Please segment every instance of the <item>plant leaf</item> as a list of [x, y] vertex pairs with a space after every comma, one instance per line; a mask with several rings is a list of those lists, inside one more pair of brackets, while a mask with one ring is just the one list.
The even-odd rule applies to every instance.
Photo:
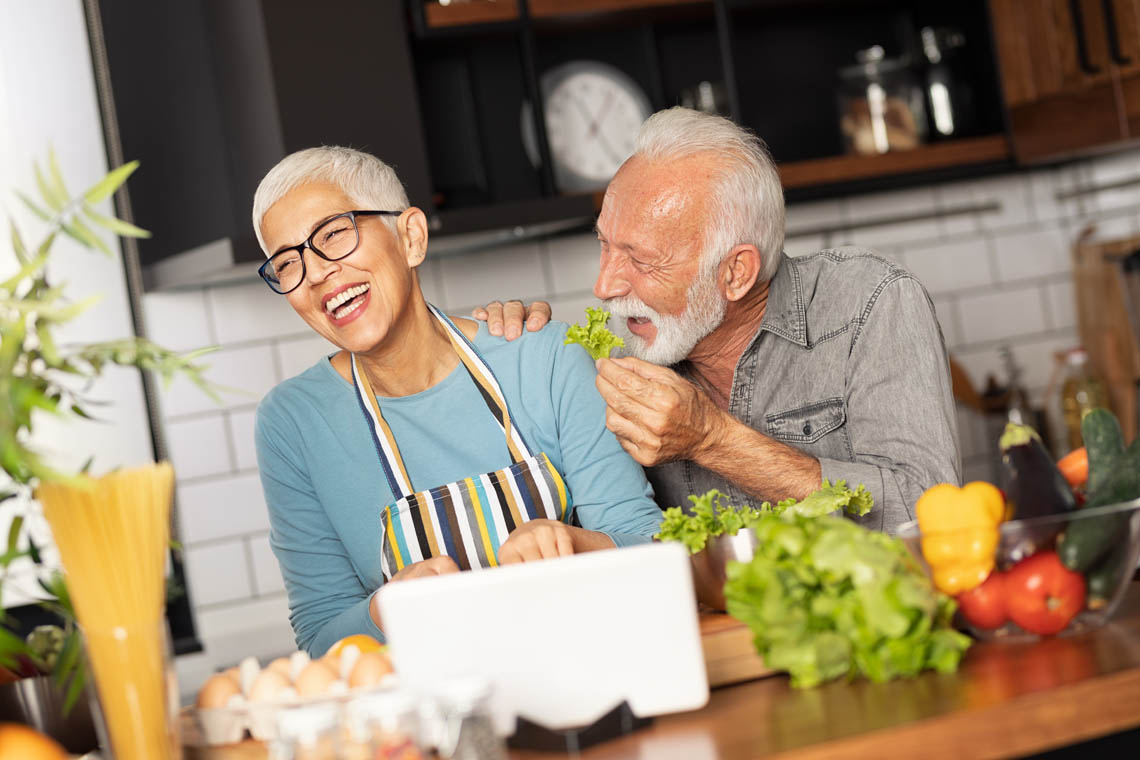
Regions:
[[52, 188], [59, 198], [69, 199], [70, 193], [67, 191], [54, 149], [49, 149], [48, 165], [49, 171], [49, 178]]
[[92, 204], [100, 202], [115, 192], [138, 167], [139, 163], [136, 159], [113, 170], [102, 179], [86, 191], [83, 196], [84, 201]]
[[13, 551], [17, 548], [21, 532], [24, 522], [24, 515], [17, 515], [12, 521], [9, 528], [7, 548], [9, 553]]
[[59, 212], [65, 208], [68, 199], [66, 194], [60, 195], [54, 189], [47, 181], [40, 168], [38, 163], [33, 163], [34, 173], [37, 186], [45, 203], [54, 211]]
[[30, 534], [28, 536], [28, 543], [29, 545], [28, 554], [32, 561], [37, 565], [42, 565], [42, 558], [39, 551], [39, 548]]
[[17, 190], [15, 193], [27, 207], [41, 219], [46, 222], [51, 223], [53, 218], [52, 215], [43, 209], [23, 193]]
[[150, 238], [152, 234], [148, 231], [127, 222], [113, 217], [102, 215], [85, 206], [83, 210], [86, 215], [95, 223], [121, 236], [136, 238]]
[[19, 262], [22, 265], [27, 263], [29, 259], [28, 253], [14, 221], [10, 221], [10, 235], [13, 249]]
[[78, 242], [90, 248], [97, 248], [109, 257], [114, 257], [112, 251], [102, 239], [82, 222], [78, 217], [74, 217], [68, 222], [61, 222], [62, 229], [70, 236]]
[[19, 664], [16, 658], [20, 655], [28, 653], [28, 648], [25, 641], [6, 628], [0, 626], [0, 665], [12, 669], [19, 669]]

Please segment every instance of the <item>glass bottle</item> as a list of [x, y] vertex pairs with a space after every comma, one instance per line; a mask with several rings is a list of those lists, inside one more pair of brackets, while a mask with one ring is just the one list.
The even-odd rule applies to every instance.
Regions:
[[1081, 421], [1087, 412], [1098, 407], [1108, 407], [1108, 397], [1105, 383], [1090, 366], [1087, 352], [1082, 348], [1070, 349], [1065, 358], [1065, 373], [1061, 388], [1061, 402], [1067, 448], [1066, 452], [1082, 447]]

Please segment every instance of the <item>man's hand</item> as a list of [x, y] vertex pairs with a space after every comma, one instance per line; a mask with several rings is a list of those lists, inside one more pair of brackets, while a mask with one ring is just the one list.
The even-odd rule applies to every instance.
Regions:
[[397, 582], [414, 578], [455, 573], [460, 571], [459, 567], [451, 557], [445, 555], [431, 558], [414, 563], [405, 567], [396, 573], [389, 582]]
[[522, 524], [513, 531], [499, 549], [498, 560], [501, 565], [535, 561], [573, 555], [575, 552], [572, 528], [559, 521], [547, 519], [535, 519]]
[[497, 301], [491, 302], [485, 307], [478, 307], [472, 310], [472, 318], [487, 322], [489, 332], [496, 336], [503, 336], [509, 341], [521, 336], [524, 322], [527, 330], [533, 332], [539, 330], [551, 320], [552, 312], [550, 304], [544, 301], [535, 301], [528, 307], [518, 300], [512, 300], [505, 303]]
[[622, 447], [642, 466], [652, 466], [675, 460], [701, 461], [703, 454], [713, 447], [721, 430], [724, 414], [703, 391], [671, 370], [631, 357], [600, 359], [597, 363], [598, 373], [596, 385], [607, 405], [606, 425], [616, 436]]

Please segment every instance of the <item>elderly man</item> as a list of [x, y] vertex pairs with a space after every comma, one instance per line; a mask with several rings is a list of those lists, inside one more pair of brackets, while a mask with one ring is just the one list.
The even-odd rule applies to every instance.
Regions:
[[[594, 293], [612, 314], [611, 327], [623, 337], [630, 357], [599, 360], [597, 385], [607, 404], [607, 424], [627, 451], [646, 468], [661, 507], [688, 503], [685, 497], [717, 487], [737, 503], [805, 497], [826, 479], [867, 485], [877, 507], [860, 522], [887, 532], [912, 517], [915, 502], [924, 489], [938, 482], [960, 482], [960, 469], [947, 355], [931, 299], [911, 274], [866, 250], [842, 247], [792, 259], [782, 253], [785, 208], [777, 171], [760, 139], [726, 119], [676, 107], [655, 114], [642, 126], [635, 151], [608, 185], [596, 227], [602, 255]], [[490, 332], [514, 337], [522, 330], [522, 307], [516, 303], [475, 311], [488, 320]], [[537, 329], [549, 316], [549, 307], [539, 302], [528, 313], [527, 329]]]

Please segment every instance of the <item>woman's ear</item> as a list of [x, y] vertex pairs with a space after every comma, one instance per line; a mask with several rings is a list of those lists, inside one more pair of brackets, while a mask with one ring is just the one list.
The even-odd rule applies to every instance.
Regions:
[[720, 279], [724, 296], [730, 302], [738, 301], [748, 293], [756, 282], [761, 269], [762, 261], [762, 255], [754, 245], [742, 244], [733, 248], [729, 255], [722, 262], [720, 270]]
[[397, 219], [397, 229], [399, 241], [404, 251], [409, 268], [415, 268], [425, 260], [428, 240], [428, 228], [425, 214], [419, 209], [415, 207], [408, 207]]

